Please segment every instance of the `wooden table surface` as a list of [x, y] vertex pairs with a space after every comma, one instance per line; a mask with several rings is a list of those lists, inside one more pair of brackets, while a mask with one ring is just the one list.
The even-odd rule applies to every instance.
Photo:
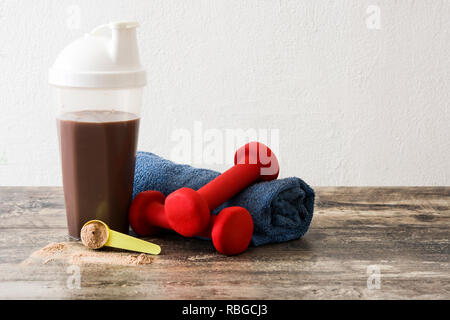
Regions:
[[67, 235], [62, 189], [57, 187], [0, 187], [0, 298], [77, 299], [316, 299], [450, 299], [449, 237], [450, 233], [450, 188], [430, 187], [404, 188], [360, 188], [336, 187], [316, 188], [317, 197], [314, 217], [308, 233], [301, 239], [282, 243], [250, 248], [241, 255], [230, 257], [217, 254], [209, 242], [167, 234], [151, 239], [160, 244], [164, 251], [150, 265], [132, 266], [107, 265], [100, 267], [93, 265], [81, 266], [80, 289], [67, 286], [68, 266], [63, 263], [24, 265], [20, 263], [36, 250], [52, 242], [67, 241]]

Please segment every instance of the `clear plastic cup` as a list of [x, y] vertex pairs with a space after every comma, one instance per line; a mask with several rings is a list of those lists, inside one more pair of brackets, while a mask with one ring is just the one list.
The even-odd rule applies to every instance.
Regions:
[[117, 231], [128, 234], [128, 209], [131, 201], [143, 90], [146, 83], [146, 75], [139, 59], [136, 34], [137, 22], [113, 22], [97, 27], [90, 33], [72, 42], [61, 51], [49, 72], [49, 81], [53, 86], [56, 98], [58, 132], [59, 136], [65, 200], [69, 235], [79, 240], [81, 229], [86, 222], [92, 220], [101, 220]]
[[111, 90], [63, 88], [56, 88], [57, 103], [60, 107], [57, 118], [57, 123], [59, 136], [65, 200], [69, 235], [78, 239], [82, 227], [87, 221], [95, 219], [102, 220], [113, 229], [123, 233], [128, 233], [128, 209], [131, 201], [140, 116], [140, 109], [142, 97], [142, 88], [116, 89]]

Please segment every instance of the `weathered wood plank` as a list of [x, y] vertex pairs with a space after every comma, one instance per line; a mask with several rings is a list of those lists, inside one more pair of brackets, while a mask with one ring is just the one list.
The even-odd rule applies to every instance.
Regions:
[[[202, 299], [207, 298], [228, 299], [322, 299], [361, 299], [450, 298], [449, 247], [450, 213], [450, 188], [427, 187], [409, 188], [317, 188], [316, 213], [308, 233], [299, 240], [253, 248], [238, 256], [228, 257], [217, 254], [210, 243], [195, 239], [185, 239], [173, 234], [161, 235], [151, 239], [161, 244], [164, 252], [150, 264], [141, 266], [81, 265], [81, 289], [68, 289], [66, 282], [68, 278], [67, 264], [60, 262], [44, 264], [20, 265], [32, 252], [52, 242], [67, 240], [63, 198], [61, 188], [0, 187], [0, 298], [63, 298], [112, 299], [116, 298], [151, 299]], [[367, 289], [367, 268], [371, 265], [379, 266], [381, 273], [381, 289]]]

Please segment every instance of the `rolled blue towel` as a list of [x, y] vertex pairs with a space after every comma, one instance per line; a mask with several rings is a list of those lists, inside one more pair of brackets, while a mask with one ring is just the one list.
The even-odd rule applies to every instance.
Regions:
[[[299, 238], [307, 232], [313, 215], [315, 193], [302, 179], [295, 177], [255, 183], [244, 190], [211, 213], [218, 214], [224, 207], [239, 206], [246, 208], [252, 216], [254, 225], [254, 231], [251, 244], [257, 246], [269, 243], [277, 243]], [[137, 152], [133, 194], [133, 199], [140, 191], [153, 190], [161, 191], [166, 196], [179, 188], [187, 187], [197, 190], [221, 174], [212, 170], [195, 168], [188, 165], [181, 165], [147, 152]]]

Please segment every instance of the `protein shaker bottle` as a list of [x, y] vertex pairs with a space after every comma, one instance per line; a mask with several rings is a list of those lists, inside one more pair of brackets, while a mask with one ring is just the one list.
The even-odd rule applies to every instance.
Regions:
[[80, 231], [85, 222], [94, 219], [102, 220], [113, 229], [128, 234], [128, 209], [131, 201], [142, 96], [142, 92], [146, 82], [146, 73], [140, 63], [136, 35], [137, 22], [112, 22], [96, 28], [91, 32], [73, 42], [61, 51], [49, 73], [49, 83], [54, 86], [57, 106], [57, 123], [59, 135], [65, 201], [69, 235], [75, 238], [80, 239]]

